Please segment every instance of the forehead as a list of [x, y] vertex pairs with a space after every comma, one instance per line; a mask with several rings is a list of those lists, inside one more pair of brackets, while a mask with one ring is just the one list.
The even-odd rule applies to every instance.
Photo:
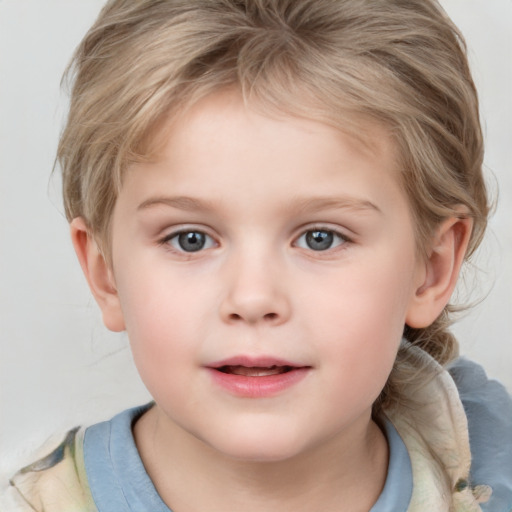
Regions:
[[[173, 112], [162, 118], [150, 131], [145, 143], [147, 159], [154, 162], [171, 157], [177, 157], [185, 152], [185, 148], [192, 149], [215, 139], [220, 144], [219, 151], [223, 146], [227, 155], [234, 141], [241, 142], [239, 135], [243, 130], [247, 136], [245, 142], [249, 146], [260, 146], [264, 155], [274, 147], [296, 146], [300, 139], [306, 139], [315, 133], [322, 135], [327, 145], [333, 142], [333, 137], [348, 150], [391, 162], [397, 162], [396, 145], [387, 126], [371, 117], [360, 113], [338, 110], [335, 114], [330, 105], [322, 104], [309, 97], [297, 97], [278, 107], [259, 100], [247, 100], [237, 89], [227, 88], [210, 94], [197, 101], [187, 104], [181, 111]], [[272, 131], [273, 143], [270, 147], [267, 140], [263, 140]], [[188, 157], [192, 157], [197, 152], [193, 151]], [[224, 147], [222, 141], [228, 142]], [[293, 159], [293, 151], [289, 155]]]
[[[204, 202], [213, 198], [235, 205], [254, 205], [274, 201], [284, 203], [291, 199], [303, 204], [322, 198], [332, 202], [340, 195], [350, 203], [352, 197], [357, 197], [358, 205], [371, 204], [399, 195], [394, 144], [386, 130], [380, 124], [359, 118], [348, 123], [349, 129], [345, 131], [319, 120], [307, 119], [276, 111], [268, 112], [260, 106], [245, 102], [241, 96], [231, 91], [224, 91], [204, 98], [179, 115], [170, 117], [160, 125], [153, 139], [155, 148], [150, 162], [133, 164], [126, 175], [124, 189], [128, 184], [134, 202], [147, 205], [164, 193], [176, 197], [201, 197]], [[355, 125], [361, 128], [354, 134]]]
[[[166, 107], [166, 113], [146, 128], [145, 133], [137, 145], [141, 150], [142, 160], [154, 160], [160, 157], [164, 148], [168, 143], [171, 133], [174, 137], [184, 128], [206, 130], [216, 122], [223, 121], [225, 108], [231, 111], [236, 109], [244, 110], [247, 115], [260, 116], [271, 120], [284, 122], [292, 120], [298, 125], [301, 120], [304, 126], [310, 121], [316, 122], [319, 126], [330, 127], [353, 139], [354, 144], [361, 143], [361, 148], [373, 152], [388, 153], [397, 149], [397, 145], [391, 136], [394, 131], [384, 119], [379, 119], [337, 99], [330, 101], [329, 97], [323, 97], [309, 92], [306, 88], [298, 86], [286, 96], [273, 97], [271, 85], [260, 94], [245, 91], [235, 84], [210, 91], [199, 91], [197, 95], [185, 96]], [[235, 121], [232, 116], [229, 122], [233, 125]]]

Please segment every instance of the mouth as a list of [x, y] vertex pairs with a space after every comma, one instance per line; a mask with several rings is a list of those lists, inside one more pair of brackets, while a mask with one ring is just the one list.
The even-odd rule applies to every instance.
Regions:
[[277, 395], [296, 385], [309, 373], [313, 367], [272, 358], [260, 357], [256, 358], [241, 356], [208, 365], [209, 370], [214, 382], [223, 389], [233, 395], [248, 398], [262, 398]]
[[225, 374], [249, 377], [263, 377], [283, 374], [298, 369], [295, 367], [286, 365], [284, 366], [273, 365], [269, 367], [250, 367], [239, 365], [225, 365], [215, 369]]

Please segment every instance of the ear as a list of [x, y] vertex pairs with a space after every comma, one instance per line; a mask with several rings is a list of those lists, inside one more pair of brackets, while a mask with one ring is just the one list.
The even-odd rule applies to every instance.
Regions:
[[473, 222], [470, 218], [451, 217], [441, 224], [434, 235], [426, 261], [422, 262], [420, 283], [410, 303], [406, 318], [406, 324], [413, 328], [424, 328], [432, 324], [441, 313], [448, 302], [455, 288], [470, 238]]
[[120, 332], [125, 330], [125, 326], [120, 303], [112, 271], [101, 252], [94, 238], [87, 227], [83, 218], [77, 217], [70, 223], [71, 237], [74, 248], [83, 271], [92, 293], [102, 312], [103, 320], [106, 327], [111, 331]]

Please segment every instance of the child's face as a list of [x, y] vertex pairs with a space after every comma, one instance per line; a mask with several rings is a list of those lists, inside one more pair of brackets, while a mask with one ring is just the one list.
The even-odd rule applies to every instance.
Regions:
[[283, 460], [343, 436], [358, 436], [369, 424], [372, 404], [387, 381], [416, 290], [424, 278], [424, 265], [416, 259], [414, 232], [409, 206], [397, 180], [392, 143], [378, 126], [367, 127], [376, 135], [371, 150], [349, 136], [321, 123], [289, 117], [269, 118], [244, 107], [236, 93], [222, 93], [203, 100], [171, 127], [157, 163], [136, 164], [128, 172], [114, 211], [112, 227], [113, 272], [122, 313], [140, 375], [156, 401], [162, 423], [198, 438], [224, 454], [252, 460]]

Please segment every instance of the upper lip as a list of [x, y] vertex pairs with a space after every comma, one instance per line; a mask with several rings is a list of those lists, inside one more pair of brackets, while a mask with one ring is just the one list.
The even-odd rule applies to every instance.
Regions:
[[226, 366], [242, 366], [250, 368], [265, 368], [286, 366], [287, 367], [302, 368], [310, 366], [303, 364], [269, 356], [259, 356], [239, 355], [208, 364], [207, 367], [217, 369]]

